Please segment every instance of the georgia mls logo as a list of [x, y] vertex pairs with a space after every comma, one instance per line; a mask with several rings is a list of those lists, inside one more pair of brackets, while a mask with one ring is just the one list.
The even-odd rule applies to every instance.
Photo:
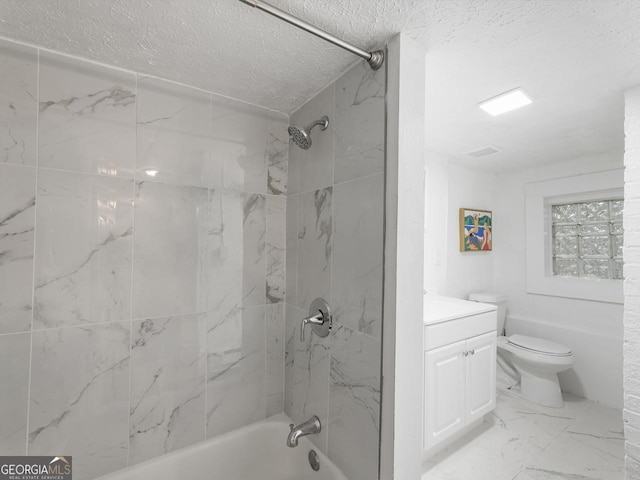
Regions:
[[72, 457], [68, 456], [54, 456], [56, 457], [34, 456], [10, 457], [0, 457], [0, 480], [72, 480]]
[[71, 466], [69, 461], [64, 457], [59, 457], [55, 456], [49, 463], [49, 474], [62, 474], [63, 471], [65, 475], [66, 474], [71, 474]]

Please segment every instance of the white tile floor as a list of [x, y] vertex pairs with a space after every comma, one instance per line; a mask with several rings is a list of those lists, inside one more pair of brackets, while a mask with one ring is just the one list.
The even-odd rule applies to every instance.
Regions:
[[496, 409], [486, 417], [482, 426], [424, 463], [422, 480], [554, 480], [559, 479], [582, 480], [611, 480], [624, 479], [624, 447], [622, 414], [620, 410], [607, 407], [572, 396], [565, 396], [565, 406], [561, 409], [547, 408], [530, 403], [507, 394], [499, 394]]

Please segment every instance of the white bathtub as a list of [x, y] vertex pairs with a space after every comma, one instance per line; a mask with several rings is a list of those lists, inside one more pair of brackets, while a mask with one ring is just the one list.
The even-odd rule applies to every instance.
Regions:
[[[301, 438], [297, 447], [293, 448], [285, 446], [291, 420], [284, 414], [280, 414], [217, 437], [110, 474], [99, 478], [102, 480], [142, 480], [146, 479], [161, 480], [341, 480], [347, 480], [337, 467], [305, 437]], [[308, 460], [308, 454], [311, 449], [316, 451], [320, 459], [320, 469], [313, 472]]]

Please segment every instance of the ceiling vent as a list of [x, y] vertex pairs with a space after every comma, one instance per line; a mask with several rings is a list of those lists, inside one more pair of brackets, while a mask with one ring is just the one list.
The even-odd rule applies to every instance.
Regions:
[[482, 157], [494, 154], [500, 151], [500, 149], [496, 147], [492, 146], [487, 146], [479, 148], [473, 151], [468, 152], [465, 154], [474, 157]]

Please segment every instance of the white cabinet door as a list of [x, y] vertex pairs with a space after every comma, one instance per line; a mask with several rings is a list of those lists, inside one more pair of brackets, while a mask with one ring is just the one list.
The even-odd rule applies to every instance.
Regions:
[[466, 341], [462, 341], [447, 346], [425, 352], [424, 367], [424, 403], [423, 448], [426, 450], [463, 427], [465, 423], [465, 361]]
[[467, 340], [466, 345], [467, 354], [466, 358], [466, 422], [470, 423], [486, 414], [495, 407], [496, 379], [496, 357], [497, 339], [494, 331], [486, 334]]

